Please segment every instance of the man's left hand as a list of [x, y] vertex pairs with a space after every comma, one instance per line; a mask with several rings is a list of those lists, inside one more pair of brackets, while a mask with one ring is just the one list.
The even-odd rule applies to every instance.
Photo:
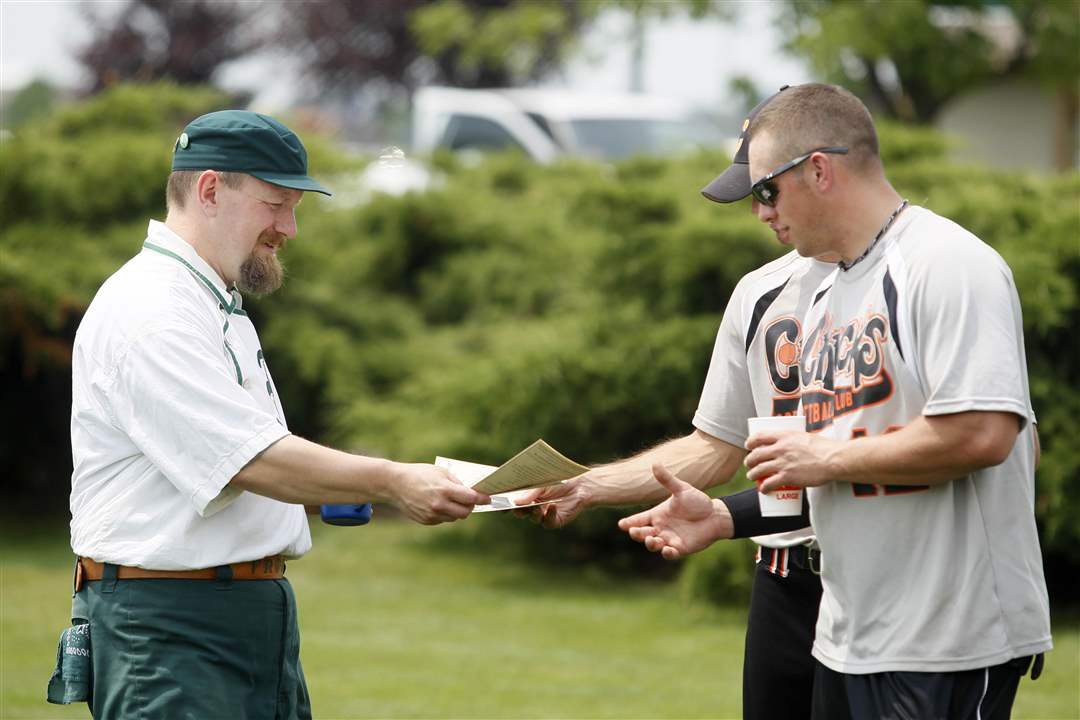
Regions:
[[662, 464], [653, 464], [654, 478], [672, 495], [667, 500], [648, 510], [620, 519], [618, 523], [619, 528], [627, 532], [634, 541], [642, 542], [648, 550], [660, 553], [665, 559], [672, 560], [699, 551], [719, 539], [732, 537], [733, 526], [727, 507], [719, 500], [713, 500], [702, 491], [676, 478]]
[[761, 432], [753, 435], [747, 440], [746, 448], [750, 451], [745, 460], [748, 471], [747, 476], [751, 481], [760, 482], [759, 489], [762, 493], [770, 492], [782, 486], [808, 487], [824, 485], [837, 475], [835, 468], [835, 454], [843, 443], [814, 434], [799, 432]]

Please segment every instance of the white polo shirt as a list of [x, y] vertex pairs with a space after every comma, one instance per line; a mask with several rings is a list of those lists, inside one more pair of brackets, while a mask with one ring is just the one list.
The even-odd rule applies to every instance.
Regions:
[[273, 443], [290, 433], [254, 327], [242, 309], [240, 294], [230, 289], [190, 245], [160, 222], [151, 220], [143, 250], [103, 283], [77, 330], [72, 359], [73, 382], [71, 436], [74, 467], [70, 502], [72, 549], [78, 555], [104, 562], [162, 570], [206, 568], [278, 554], [296, 558], [311, 548], [311, 539], [304, 507], [233, 489], [228, 483], [239, 470]]

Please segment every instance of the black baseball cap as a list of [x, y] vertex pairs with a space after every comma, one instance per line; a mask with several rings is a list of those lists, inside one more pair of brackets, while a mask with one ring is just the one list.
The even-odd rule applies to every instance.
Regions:
[[212, 170], [245, 173], [272, 184], [297, 190], [318, 192], [330, 196], [331, 192], [308, 175], [307, 153], [299, 137], [283, 124], [271, 117], [250, 111], [236, 110], [224, 110], [203, 115], [190, 122], [175, 142], [172, 170]]
[[743, 121], [734, 158], [730, 166], [704, 188], [700, 191], [707, 199], [720, 203], [730, 203], [746, 198], [750, 194], [752, 182], [749, 175], [748, 162], [749, 143], [747, 139], [751, 125], [760, 111], [778, 95], [791, 86], [783, 85], [779, 91], [757, 104]]

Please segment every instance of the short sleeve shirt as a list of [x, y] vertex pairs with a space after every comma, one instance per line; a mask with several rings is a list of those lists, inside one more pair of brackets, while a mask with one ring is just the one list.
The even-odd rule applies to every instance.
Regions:
[[273, 443], [290, 433], [257, 334], [239, 298], [190, 245], [160, 222], [151, 221], [143, 249], [102, 285], [83, 318], [74, 341], [71, 434], [74, 467], [70, 502], [72, 547], [76, 554], [103, 562], [165, 570], [205, 568], [280, 554], [295, 558], [310, 549], [311, 541], [304, 507], [233, 489], [228, 483], [238, 471]]
[[[697, 429], [739, 447], [743, 446], [748, 436], [747, 419], [751, 417], [797, 414], [800, 399], [797, 355], [801, 340], [801, 321], [822, 281], [832, 273], [836, 265], [803, 258], [792, 252], [744, 276], [733, 291], [719, 328], [709, 369], [693, 423]], [[759, 544], [769, 547], [786, 547], [811, 541], [813, 532], [807, 529], [753, 538]]]
[[944, 672], [978, 669], [1051, 648], [1048, 600], [1034, 515], [1034, 442], [1020, 303], [1009, 267], [995, 251], [963, 228], [923, 208], [909, 207], [864, 261], [825, 280], [821, 299], [813, 304], [804, 321], [804, 343], [799, 366], [803, 409], [809, 429], [843, 441], [889, 433], [917, 418], [971, 411], [1008, 412], [1020, 419], [1022, 429], [1006, 461], [934, 487], [835, 482], [810, 490], [811, 519], [823, 551], [823, 595], [813, 650], [814, 657], [835, 671], [855, 674], [891, 671]]

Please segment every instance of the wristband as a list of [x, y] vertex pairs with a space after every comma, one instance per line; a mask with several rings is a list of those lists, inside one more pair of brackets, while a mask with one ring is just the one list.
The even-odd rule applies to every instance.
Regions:
[[733, 538], [746, 538], [803, 529], [810, 526], [808, 494], [804, 489], [802, 512], [799, 516], [777, 517], [761, 517], [758, 493], [756, 486], [744, 491], [719, 498], [727, 506], [733, 522]]

